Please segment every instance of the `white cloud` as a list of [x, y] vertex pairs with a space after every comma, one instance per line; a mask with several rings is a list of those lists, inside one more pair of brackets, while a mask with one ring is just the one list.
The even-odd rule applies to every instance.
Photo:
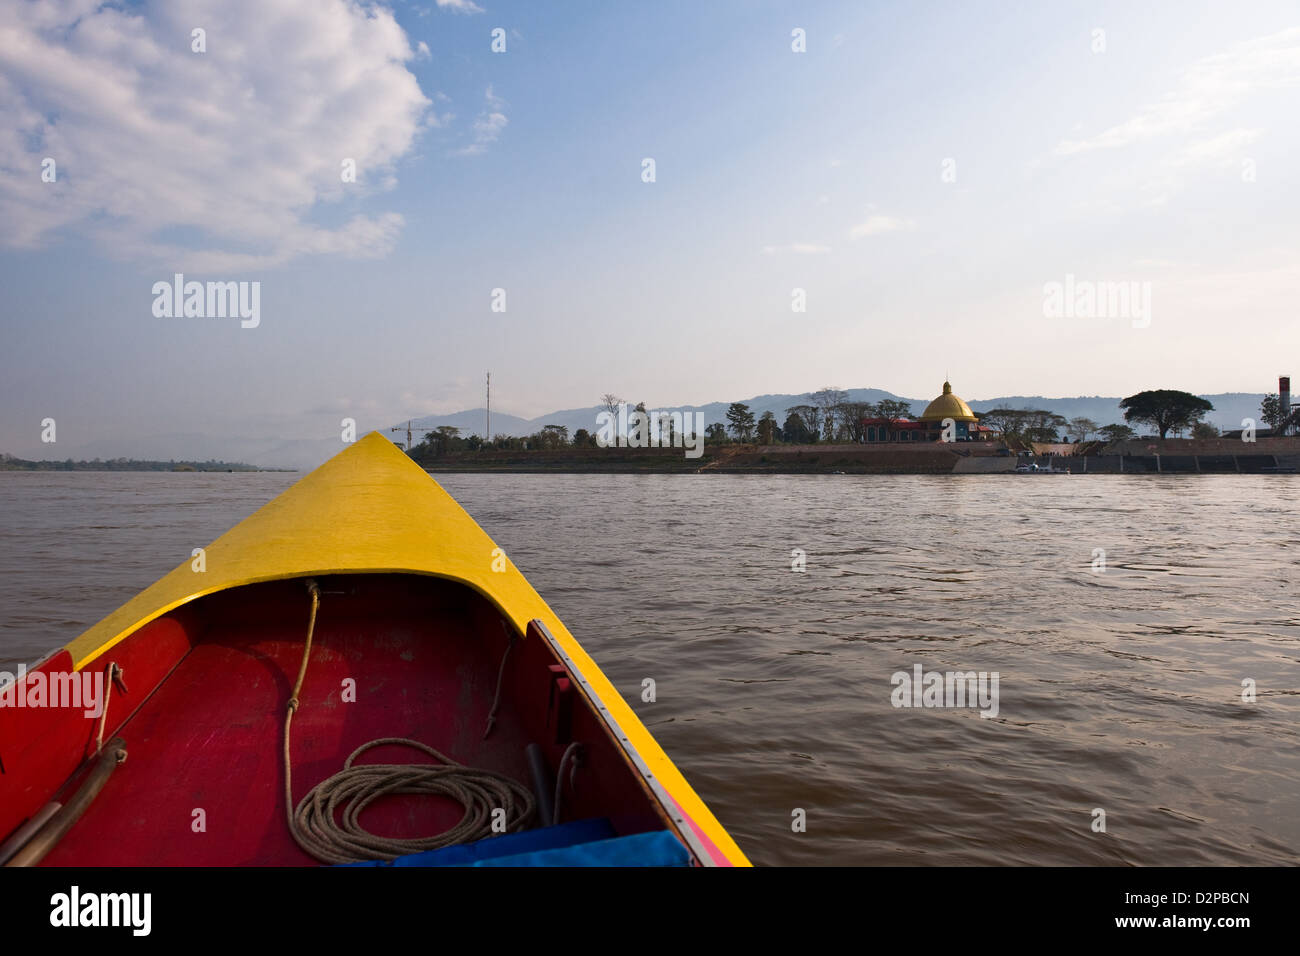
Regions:
[[436, 0], [437, 6], [442, 9], [448, 9], [456, 13], [473, 14], [485, 12], [483, 8], [479, 6], [471, 0]]
[[485, 108], [472, 123], [473, 142], [457, 151], [457, 155], [479, 155], [486, 151], [487, 147], [496, 141], [508, 123], [508, 119], [504, 113], [505, 103], [502, 98], [494, 94], [493, 87], [488, 85], [485, 95]]
[[431, 53], [430, 49], [425, 41], [419, 41], [417, 48], [417, 58], [425, 60], [431, 59]]
[[1256, 140], [1261, 131], [1246, 129], [1233, 129], [1218, 136], [1193, 142], [1167, 157], [1164, 161], [1165, 165], [1171, 168], [1188, 168], [1223, 167], [1237, 165], [1242, 157], [1242, 149]]
[[867, 219], [851, 228], [849, 232], [849, 239], [857, 239], [880, 234], [909, 229], [914, 225], [910, 220], [875, 214], [871, 214]]
[[771, 255], [782, 253], [789, 253], [807, 255], [828, 254], [833, 250], [829, 246], [813, 243], [795, 243], [779, 246], [768, 245], [763, 247], [764, 254]]
[[1260, 130], [1234, 129], [1215, 137], [1195, 141], [1164, 157], [1154, 174], [1140, 184], [1140, 189], [1148, 195], [1143, 201], [1146, 206], [1159, 206], [1166, 203], [1185, 186], [1191, 176], [1201, 171], [1239, 167], [1244, 158], [1243, 149], [1258, 138]]
[[1184, 72], [1176, 89], [1141, 110], [1129, 119], [1090, 138], [1062, 141], [1053, 149], [1056, 155], [1071, 155], [1094, 150], [1116, 148], [1171, 133], [1194, 134], [1207, 122], [1235, 106], [1255, 91], [1300, 86], [1300, 28], [1293, 28], [1275, 34], [1236, 44], [1226, 52], [1201, 59]]
[[[403, 223], [399, 214], [354, 215], [344, 225], [324, 226], [310, 220], [316, 205], [392, 184], [394, 163], [409, 153], [430, 103], [404, 64], [417, 55], [389, 10], [336, 0], [232, 0], [215, 6], [187, 0], [154, 0], [117, 10], [91, 0], [55, 0], [37, 4], [7, 4], [0, 8], [0, 221], [6, 223], [0, 241], [26, 248], [49, 242], [63, 229], [91, 237], [115, 255], [172, 268], [234, 270], [275, 265], [309, 253], [380, 256], [393, 247]], [[41, 182], [41, 160], [48, 155], [57, 161], [57, 183]], [[341, 163], [349, 157], [357, 162], [357, 184], [341, 182]], [[206, 53], [191, 52], [191, 30], [200, 25], [206, 32]]]

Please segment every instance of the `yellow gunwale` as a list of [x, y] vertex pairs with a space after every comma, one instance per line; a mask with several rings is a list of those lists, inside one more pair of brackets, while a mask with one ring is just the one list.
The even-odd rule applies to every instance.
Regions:
[[193, 571], [191, 557], [66, 645], [78, 671], [154, 619], [201, 597], [234, 587], [314, 575], [353, 573], [414, 573], [450, 579], [468, 585], [494, 604], [524, 635], [530, 620], [539, 618], [578, 667], [664, 789], [734, 865], [750, 865], [748, 860], [596, 664], [523, 576], [482, 529], [439, 484], [381, 433], [372, 432], [296, 482], [290, 488], [222, 535], [204, 550], [205, 571]]

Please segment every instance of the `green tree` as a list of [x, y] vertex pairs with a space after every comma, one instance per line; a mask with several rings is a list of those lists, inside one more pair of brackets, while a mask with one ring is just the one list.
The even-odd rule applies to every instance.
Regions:
[[1261, 419], [1275, 431], [1280, 428], [1286, 416], [1281, 407], [1280, 396], [1277, 392], [1265, 396], [1261, 402], [1260, 409]]
[[1210, 423], [1201, 421], [1192, 425], [1191, 437], [1197, 439], [1210, 439], [1220, 437], [1220, 430], [1214, 425]]
[[440, 457], [454, 450], [458, 442], [459, 430], [457, 426], [439, 426], [431, 436], [436, 446], [436, 454]]
[[979, 415], [982, 423], [1000, 432], [1005, 441], [1053, 443], [1059, 440], [1059, 431], [1068, 424], [1063, 416], [1043, 409], [1015, 409], [1003, 407], [989, 410]]
[[981, 424], [994, 429], [1001, 434], [1004, 440], [1011, 441], [1020, 439], [1027, 424], [1027, 414], [1025, 410], [1000, 407], [979, 414]]
[[895, 431], [900, 422], [910, 417], [912, 413], [911, 402], [894, 399], [885, 399], [871, 406], [872, 417], [884, 420], [884, 427], [887, 433]]
[[591, 445], [595, 444], [594, 436], [583, 428], [578, 428], [573, 435], [572, 443], [574, 447], [579, 447]]
[[1192, 426], [1208, 412], [1214, 410], [1211, 402], [1183, 390], [1146, 390], [1124, 399], [1119, 403], [1126, 421], [1150, 424], [1158, 430], [1160, 439], [1164, 439], [1172, 428], [1179, 430]]
[[665, 413], [661, 413], [657, 420], [651, 423], [651, 428], [652, 432], [657, 431], [658, 440], [661, 447], [671, 447], [673, 443], [675, 431], [671, 415]]
[[1067, 421], [1064, 416], [1045, 410], [1028, 410], [1026, 417], [1026, 424], [1021, 435], [1026, 441], [1045, 443], [1057, 443], [1060, 438], [1060, 431], [1067, 426]]
[[860, 442], [865, 440], [865, 426], [862, 421], [872, 415], [872, 406], [868, 403], [863, 402], [845, 401], [836, 407], [835, 414], [839, 421], [838, 431], [849, 441]]
[[569, 444], [568, 427], [562, 425], [548, 424], [538, 433], [532, 437], [532, 444], [536, 447], [548, 449], [555, 449]]
[[[822, 427], [822, 420], [818, 409], [814, 405], [800, 404], [787, 409], [788, 415], [794, 415], [801, 421], [803, 428], [803, 433], [799, 443], [816, 443], [821, 433]], [[787, 417], [787, 428], [789, 422]]]
[[424, 437], [408, 453], [414, 461], [426, 462], [436, 458], [440, 458], [451, 452], [463, 449], [467, 443], [465, 439], [459, 438], [459, 428], [445, 425], [425, 433]]
[[815, 439], [810, 434], [805, 420], [792, 410], [789, 411], [782, 427], [782, 436], [784, 441], [796, 444], [806, 444]]
[[777, 424], [774, 414], [770, 411], [765, 411], [759, 420], [758, 425], [758, 440], [760, 444], [768, 445], [773, 444], [776, 438]]
[[755, 424], [755, 419], [747, 404], [736, 402], [731, 404], [726, 414], [726, 418], [730, 424], [730, 429], [739, 441], [750, 441]]
[[833, 440], [835, 435], [835, 410], [848, 401], [848, 392], [841, 389], [837, 386], [828, 386], [806, 396], [812, 405], [817, 409], [818, 415], [816, 430], [826, 438], [827, 442]]
[[725, 444], [727, 441], [726, 432], [726, 428], [720, 423], [715, 422], [708, 425], [705, 430], [705, 436], [708, 442], [715, 444]]
[[1068, 421], [1068, 429], [1070, 434], [1078, 441], [1086, 441], [1090, 435], [1098, 431], [1098, 424], [1094, 421], [1085, 417], [1077, 417]]
[[1136, 437], [1136, 431], [1127, 425], [1121, 424], [1110, 424], [1097, 429], [1098, 434], [1108, 443], [1128, 440]]

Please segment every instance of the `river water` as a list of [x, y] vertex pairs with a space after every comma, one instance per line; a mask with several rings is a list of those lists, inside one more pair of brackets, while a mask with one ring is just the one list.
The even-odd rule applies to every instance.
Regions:
[[[753, 861], [759, 864], [1294, 864], [1300, 860], [1300, 610], [1295, 597], [1300, 538], [1300, 476], [987, 476], [453, 475], [438, 479], [500, 544], [586, 647]], [[297, 476], [284, 474], [0, 473], [0, 670], [65, 643], [288, 486]], [[921, 671], [997, 673], [997, 716], [983, 718], [978, 707], [895, 707], [893, 674]], [[644, 679], [655, 680], [656, 701], [642, 701]]]

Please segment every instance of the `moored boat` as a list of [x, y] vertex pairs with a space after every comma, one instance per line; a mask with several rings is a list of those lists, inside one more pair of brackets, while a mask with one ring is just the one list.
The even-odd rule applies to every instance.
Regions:
[[1069, 474], [1069, 468], [1057, 468], [1050, 464], [1045, 466], [1041, 466], [1035, 463], [1021, 463], [1014, 468], [1014, 473], [1019, 474]]
[[655, 865], [748, 865], [744, 855], [598, 667], [508, 558], [449, 495], [384, 437], [375, 432], [345, 450], [0, 692], [0, 860], [9, 865]]

